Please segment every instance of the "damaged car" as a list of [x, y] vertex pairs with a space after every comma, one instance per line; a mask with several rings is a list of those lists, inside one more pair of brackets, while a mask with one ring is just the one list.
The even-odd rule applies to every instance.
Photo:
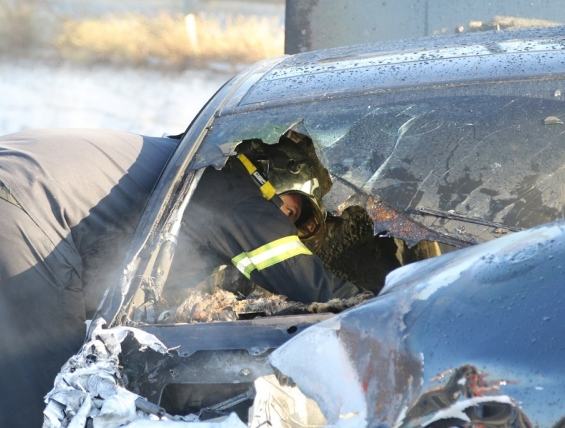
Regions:
[[[556, 427], [565, 426], [564, 317], [561, 305], [565, 298], [565, 226], [563, 222], [540, 225], [565, 218], [565, 29], [552, 29], [476, 34], [318, 51], [262, 62], [232, 79], [210, 100], [183, 135], [147, 205], [119, 277], [108, 279], [82, 349], [65, 364], [46, 399], [45, 426], [148, 426], [152, 424], [234, 426]], [[288, 135], [313, 142], [317, 157], [331, 173], [332, 186], [324, 201], [327, 212], [325, 241], [310, 244], [329, 270], [369, 292], [356, 298], [309, 304], [290, 301], [245, 282], [231, 266], [217, 266], [203, 285], [175, 300], [166, 296], [172, 279], [182, 280], [182, 254], [178, 250], [189, 204], [205, 168], [222, 169], [240, 145], [255, 142], [272, 146]]]

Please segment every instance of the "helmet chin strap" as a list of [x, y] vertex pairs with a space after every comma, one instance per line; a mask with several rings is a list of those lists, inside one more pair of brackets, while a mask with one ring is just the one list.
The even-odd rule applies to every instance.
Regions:
[[268, 180], [259, 172], [254, 164], [250, 160], [246, 155], [241, 153], [237, 155], [237, 157], [243, 165], [246, 170], [251, 177], [253, 182], [256, 184], [264, 198], [272, 202], [279, 208], [283, 205], [283, 202], [279, 195], [277, 195], [276, 190], [272, 183]]

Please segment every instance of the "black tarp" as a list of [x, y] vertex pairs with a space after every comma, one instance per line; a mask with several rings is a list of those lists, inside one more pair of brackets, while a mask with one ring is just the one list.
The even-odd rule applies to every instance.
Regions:
[[42, 130], [10, 135], [0, 138], [0, 179], [11, 198], [0, 199], [0, 231], [2, 238], [0, 249], [0, 363], [0, 426], [21, 427], [40, 426], [42, 419], [42, 396], [50, 389], [55, 375], [64, 361], [77, 350], [84, 337], [86, 314], [94, 310], [107, 286], [106, 280], [118, 269], [147, 197], [175, 146], [172, 140], [146, 137], [120, 132], [83, 130], [64, 131]]

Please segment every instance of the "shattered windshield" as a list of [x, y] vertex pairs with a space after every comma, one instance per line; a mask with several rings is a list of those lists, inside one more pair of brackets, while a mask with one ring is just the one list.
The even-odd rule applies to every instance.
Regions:
[[[506, 233], [562, 218], [565, 195], [565, 124], [564, 81], [554, 79], [513, 82], [477, 83], [456, 87], [431, 87], [275, 105], [224, 111], [217, 117], [190, 167], [202, 173], [204, 167], [231, 168], [228, 157], [235, 155], [238, 144], [254, 141], [272, 147], [289, 129], [311, 141], [321, 162], [330, 172], [333, 184], [323, 201], [327, 213], [324, 241], [310, 249], [334, 275], [373, 293], [378, 293], [388, 272], [402, 265], [438, 255], [451, 249], [496, 238]], [[129, 315], [132, 321], [154, 323], [228, 321], [255, 317], [328, 311], [337, 312], [361, 300], [341, 301], [320, 308], [281, 297], [285, 292], [265, 293], [233, 267], [192, 243], [198, 241], [192, 236], [184, 236], [186, 229], [205, 236], [204, 247], [224, 230], [215, 226], [226, 222], [226, 205], [202, 209], [195, 200], [186, 198], [189, 207], [180, 227], [178, 248], [169, 255], [163, 249], [163, 260], [173, 260], [170, 268], [157, 257], [156, 267], [142, 278], [146, 297], [136, 300]], [[200, 182], [194, 194], [202, 201], [219, 191]], [[197, 219], [207, 219], [206, 234], [198, 223]], [[205, 174], [213, 176], [211, 168]]]
[[238, 142], [250, 138], [259, 138], [268, 143], [274, 143], [280, 134], [297, 122], [312, 139], [334, 179], [334, 188], [326, 198], [329, 210], [336, 210], [350, 195], [369, 195], [385, 203], [396, 211], [409, 215], [411, 219], [446, 236], [454, 236], [471, 243], [489, 239], [512, 230], [518, 230], [563, 217], [565, 190], [562, 185], [565, 175], [565, 83], [561, 80], [546, 79], [514, 82], [493, 82], [406, 89], [387, 92], [305, 102], [224, 112], [216, 121], [195, 161], [195, 169], [211, 161], [219, 168]]

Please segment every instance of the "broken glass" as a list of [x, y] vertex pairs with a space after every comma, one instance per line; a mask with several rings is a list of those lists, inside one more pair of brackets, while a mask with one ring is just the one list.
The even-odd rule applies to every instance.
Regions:
[[[563, 80], [536, 80], [488, 82], [463, 86], [442, 85], [437, 87], [413, 88], [384, 93], [322, 98], [290, 105], [254, 106], [223, 112], [216, 120], [195, 160], [194, 168], [212, 164], [219, 169], [239, 141], [256, 137], [271, 145], [276, 142], [281, 132], [297, 124], [312, 138], [322, 159], [333, 176], [334, 187], [326, 199], [327, 208], [335, 212], [342, 210], [350, 198], [364, 199], [365, 203], [382, 203], [406, 219], [438, 234], [437, 240], [451, 244], [456, 240], [459, 246], [491, 239], [505, 233], [564, 217], [565, 192], [561, 184], [565, 177], [565, 129], [560, 121], [565, 115]], [[411, 240], [410, 232], [417, 228], [398, 228], [391, 233], [396, 237]]]

